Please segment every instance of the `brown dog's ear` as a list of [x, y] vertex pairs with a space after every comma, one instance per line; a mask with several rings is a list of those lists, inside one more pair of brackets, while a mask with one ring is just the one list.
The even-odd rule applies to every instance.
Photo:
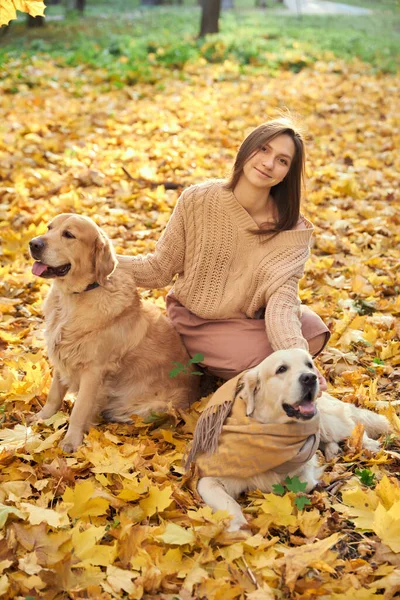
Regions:
[[242, 380], [243, 386], [240, 392], [240, 397], [242, 397], [246, 404], [246, 415], [249, 416], [254, 412], [256, 395], [259, 390], [260, 383], [258, 371], [256, 368], [248, 371], [244, 374]]
[[114, 271], [117, 265], [117, 261], [114, 249], [109, 239], [108, 239], [100, 230], [95, 242], [94, 253], [94, 263], [96, 282], [101, 285], [105, 284], [107, 279]]

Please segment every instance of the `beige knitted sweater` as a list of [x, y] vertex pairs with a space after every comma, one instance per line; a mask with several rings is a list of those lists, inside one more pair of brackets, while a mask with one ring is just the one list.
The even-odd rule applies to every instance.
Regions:
[[304, 228], [282, 232], [265, 242], [267, 236], [254, 234], [249, 231], [257, 226], [254, 221], [230, 190], [225, 189], [222, 181], [214, 181], [191, 187], [184, 191], [178, 201], [166, 228], [156, 246], [154, 253], [132, 258], [134, 275], [137, 285], [146, 288], [159, 288], [168, 285], [174, 276], [178, 275], [173, 292], [178, 301], [197, 316], [206, 319], [253, 318], [259, 309], [266, 307], [265, 318], [267, 336], [274, 350], [296, 347], [308, 349], [308, 344], [302, 335], [300, 320], [301, 313], [298, 292], [298, 281], [303, 275], [305, 263], [309, 255], [309, 245], [314, 226], [302, 216]]

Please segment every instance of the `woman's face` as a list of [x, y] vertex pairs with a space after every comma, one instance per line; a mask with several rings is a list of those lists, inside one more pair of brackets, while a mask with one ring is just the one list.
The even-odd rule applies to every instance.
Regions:
[[295, 146], [291, 137], [286, 134], [282, 134], [265, 143], [260, 150], [256, 151], [247, 161], [244, 166], [242, 175], [253, 187], [269, 189], [282, 181], [288, 173], [295, 154]]

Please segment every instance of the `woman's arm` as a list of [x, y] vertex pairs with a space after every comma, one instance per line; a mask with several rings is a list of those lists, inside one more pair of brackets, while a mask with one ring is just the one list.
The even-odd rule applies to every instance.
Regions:
[[153, 253], [142, 256], [126, 256], [118, 255], [118, 260], [123, 264], [129, 262], [132, 267], [132, 272], [137, 286], [148, 289], [164, 287], [170, 283], [175, 275], [183, 272], [185, 252], [185, 227], [183, 202], [185, 191], [179, 199], [167, 225], [158, 242]]
[[272, 294], [268, 300], [265, 313], [265, 321], [268, 340], [274, 350], [293, 348], [303, 348], [309, 351], [308, 343], [302, 334], [301, 321], [301, 303], [298, 294], [298, 288], [299, 276], [293, 275], [281, 286]]

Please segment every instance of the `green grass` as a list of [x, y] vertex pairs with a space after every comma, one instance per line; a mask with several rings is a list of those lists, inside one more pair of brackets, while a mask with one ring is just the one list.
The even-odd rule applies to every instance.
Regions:
[[[94, 68], [100, 67], [105, 69], [111, 81], [118, 85], [133, 84], [139, 80], [156, 81], [154, 66], [163, 66], [179, 70], [187, 63], [203, 57], [210, 62], [221, 62], [229, 58], [243, 68], [260, 68], [271, 74], [281, 67], [297, 72], [328, 52], [347, 60], [357, 57], [383, 72], [394, 72], [398, 69], [400, 17], [399, 11], [386, 10], [393, 0], [382, 0], [383, 11], [360, 17], [339, 15], [326, 17], [316, 16], [274, 15], [274, 10], [258, 11], [251, 10], [225, 11], [221, 17], [219, 34], [200, 41], [196, 37], [199, 29], [200, 11], [199, 7], [164, 7], [139, 10], [135, 7], [135, 1], [114, 0], [112, 15], [105, 11], [110, 3], [101, 5], [93, 0], [89, 4], [86, 18], [72, 18], [61, 21], [47, 21], [45, 29], [27, 30], [23, 21], [14, 23], [7, 34], [0, 38], [0, 65], [18, 57], [42, 54], [52, 56], [59, 65], [87, 65]], [[59, 10], [59, 7], [50, 7], [49, 12]], [[236, 6], [240, 1], [250, 3], [251, 0], [236, 0]], [[6, 77], [7, 69], [3, 69], [2, 78]]]
[[[338, 2], [359, 7], [366, 8], [376, 11], [400, 11], [400, 0], [336, 0]], [[323, 1], [336, 1], [334, 0], [320, 0]]]

